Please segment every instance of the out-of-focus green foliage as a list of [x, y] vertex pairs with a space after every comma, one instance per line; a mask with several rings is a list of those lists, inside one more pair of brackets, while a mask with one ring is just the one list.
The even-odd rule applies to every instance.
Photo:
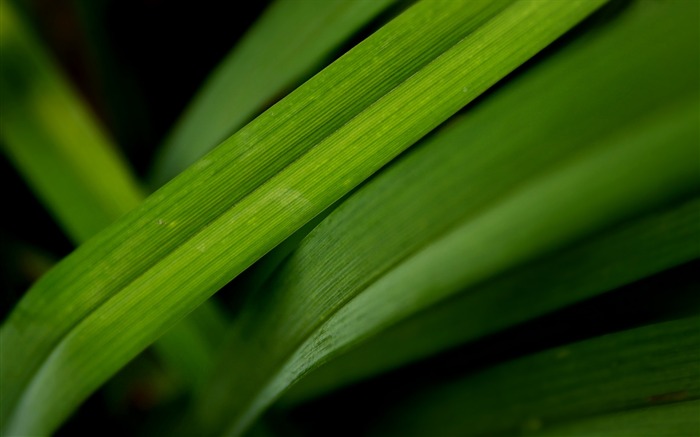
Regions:
[[[66, 81], [40, 45], [25, 27], [10, 3], [3, 0], [0, 4], [0, 51], [2, 55], [0, 82], [0, 112], [0, 133], [4, 150], [75, 244], [80, 244], [140, 204], [145, 196], [128, 165], [118, 153], [117, 147], [103, 130], [77, 94]], [[207, 304], [202, 310], [216, 327], [208, 329], [192, 320], [185, 320], [154, 346], [180, 378], [193, 385], [202, 384], [212, 362], [214, 339], [220, 339], [224, 324], [223, 317], [212, 304]]]
[[338, 356], [307, 376], [285, 396], [284, 403], [293, 404], [316, 397], [332, 390], [440, 352], [531, 319], [564, 306], [611, 290], [700, 256], [700, 248], [687, 242], [700, 240], [700, 200], [696, 199], [666, 211], [623, 223], [601, 233], [508, 271], [474, 287], [469, 287], [452, 298], [428, 307]]
[[0, 112], [0, 134], [4, 151], [26, 175], [35, 191], [75, 243], [85, 241], [114, 220], [140, 204], [143, 194], [130, 171], [115, 147], [36, 42], [23, 27], [10, 3], [4, 0], [0, 4], [0, 50], [2, 57], [0, 76]]
[[700, 318], [694, 317], [613, 334], [547, 351], [504, 364], [467, 377], [448, 386], [437, 387], [400, 407], [398, 416], [388, 420], [378, 435], [424, 436], [435, 433], [442, 436], [471, 435], [512, 435], [519, 432], [537, 435], [573, 435], [595, 431], [598, 426], [609, 435], [628, 435], [650, 419], [642, 412], [652, 406], [660, 409], [651, 416], [660, 421], [643, 433], [661, 431], [659, 435], [682, 435], [689, 430], [697, 431], [700, 424], [696, 402], [683, 403], [673, 408], [661, 408], [664, 403], [694, 400], [700, 396], [700, 381], [697, 377], [700, 363]]

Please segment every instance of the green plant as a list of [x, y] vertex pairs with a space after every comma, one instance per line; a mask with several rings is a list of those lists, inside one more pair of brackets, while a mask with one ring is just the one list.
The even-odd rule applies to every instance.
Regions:
[[[0, 410], [4, 435], [53, 434], [96, 389], [134, 380], [123, 368], [153, 369], [144, 350], [154, 343], [159, 365], [147, 375], [154, 385], [152, 414], [127, 431], [184, 435], [322, 433], [303, 413], [305, 407], [331, 414], [323, 430], [352, 416], [358, 424], [333, 433], [469, 435], [524, 432], [633, 434], [650, 421], [680, 435], [697, 426], [698, 360], [697, 278], [690, 274], [700, 254], [699, 65], [698, 3], [681, 1], [423, 0], [418, 2], [281, 0], [274, 2], [210, 77], [158, 151], [149, 186], [164, 186], [146, 197], [133, 172], [24, 24], [12, 1], [0, 2], [2, 139], [5, 152], [79, 248], [46, 272], [14, 306], [1, 327]], [[244, 126], [245, 121], [327, 59], [330, 53], [363, 26], [375, 32]], [[451, 376], [461, 381], [445, 390], [445, 380], [419, 369], [441, 369], [459, 355]], [[392, 400], [376, 413], [353, 403], [356, 398]], [[596, 324], [567, 314], [579, 308], [601, 315]], [[474, 366], [485, 347], [502, 351], [480, 368]], [[333, 414], [318, 403], [335, 392]], [[343, 387], [368, 379], [354, 394]], [[226, 286], [231, 299], [211, 297]], [[533, 334], [541, 343], [522, 345]]]

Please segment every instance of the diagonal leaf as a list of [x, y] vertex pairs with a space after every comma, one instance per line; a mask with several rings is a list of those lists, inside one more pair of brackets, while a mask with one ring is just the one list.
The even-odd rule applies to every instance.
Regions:
[[[145, 197], [127, 164], [118, 153], [118, 149], [102, 129], [41, 46], [24, 27], [9, 3], [4, 1], [0, 4], [2, 25], [0, 40], [3, 55], [2, 70], [0, 74], [0, 112], [0, 134], [5, 152], [75, 243], [79, 244], [141, 203]], [[155, 348], [172, 369], [193, 386], [203, 380], [213, 359], [212, 337], [220, 338], [223, 328], [223, 316], [210, 304], [202, 311], [222, 326], [214, 329], [203, 329], [203, 324], [184, 320], [159, 342], [155, 343]], [[190, 349], [185, 355], [179, 342], [186, 342]]]
[[[698, 132], [697, 91], [697, 64], [694, 60], [697, 30], [685, 4], [648, 4], [634, 10], [614, 26], [602, 27], [527, 73], [468, 113], [462, 122], [453, 124], [360, 190], [314, 230], [263, 292], [249, 305], [236, 326], [229, 352], [209, 391], [203, 394], [198, 410], [199, 420], [214, 430], [230, 419], [234, 435], [293, 384], [322, 362], [413, 313], [510, 270], [637, 215], [696, 193], [700, 184], [695, 156]], [[682, 262], [698, 252], [684, 247], [673, 262]], [[661, 35], [678, 42], [672, 52]], [[645, 275], [665, 266], [661, 263], [637, 274]], [[629, 52], [639, 54], [622, 63], [618, 60]], [[660, 59], [668, 62], [662, 70], [653, 68]], [[243, 362], [231, 358], [236, 356], [248, 357]]]
[[[157, 185], [164, 183], [211, 149], [259, 109], [314, 66], [361, 26], [395, 4], [396, 0], [365, 0], [355, 1], [343, 0], [320, 3], [314, 0], [279, 0], [270, 7], [246, 35], [243, 42], [233, 50], [214, 72], [193, 100], [163, 145], [155, 165], [154, 180]], [[312, 229], [321, 217], [317, 217], [270, 253], [246, 276], [244, 288], [257, 287], [257, 283], [269, 275], [270, 271], [298, 245], [298, 241]], [[278, 55], [284, 47], [284, 56]], [[230, 104], [234, 98], [236, 105]]]
[[[436, 433], [446, 436], [461, 435], [511, 435], [520, 432], [537, 434], [551, 427], [552, 435], [568, 435], [559, 431], [574, 428], [580, 419], [593, 418], [591, 422], [577, 425], [584, 427], [602, 426], [606, 434], [617, 432], [617, 428], [608, 428], [616, 419], [596, 417], [626, 410], [653, 407], [658, 408], [667, 403], [700, 399], [700, 318], [694, 317], [629, 330], [592, 339], [518, 359], [434, 388], [411, 399], [377, 429], [377, 435], [421, 436]], [[682, 407], [679, 424], [688, 430], [688, 425], [700, 426], [700, 415], [688, 417]], [[630, 425], [639, 427], [639, 415], [633, 414]], [[691, 402], [686, 407], [697, 406], [697, 402]]]
[[243, 129], [145, 201], [141, 206], [76, 250], [36, 284], [14, 310], [1, 329], [2, 355], [14, 359], [1, 361], [3, 423], [6, 432], [40, 434], [53, 431], [88, 394], [176, 322], [266, 252], [445, 119], [601, 5], [604, 1], [540, 2], [527, 1], [505, 2], [482, 1], [465, 3], [444, 0], [421, 2], [373, 35]]
[[660, 435], [678, 437], [694, 436], [700, 427], [700, 400], [695, 400], [650, 407], [640, 408], [602, 415], [575, 421], [557, 426], [547, 427], [535, 435], [558, 437], [580, 436], [619, 437], [637, 437], [643, 435]]
[[305, 75], [355, 32], [397, 0], [340, 0], [328, 1], [306, 0], [277, 0], [265, 12], [243, 39], [213, 72], [185, 111], [164, 143], [155, 164], [153, 177], [156, 184], [161, 185], [174, 177], [234, 132], [266, 104]]
[[477, 339], [584, 299], [621, 286], [700, 257], [700, 247], [687, 243], [691, 241], [700, 241], [700, 200], [696, 199], [668, 210], [626, 223], [563, 250], [517, 268], [479, 286], [463, 291], [453, 298], [424, 309], [396, 325], [367, 340], [344, 354], [339, 355], [300, 381], [283, 399], [287, 404], [300, 402], [328, 391], [426, 357], [463, 343]]

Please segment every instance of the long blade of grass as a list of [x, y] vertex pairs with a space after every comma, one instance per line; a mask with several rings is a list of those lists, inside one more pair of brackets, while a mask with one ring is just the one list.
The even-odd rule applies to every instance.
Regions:
[[329, 391], [427, 357], [460, 344], [477, 339], [576, 302], [621, 286], [700, 257], [700, 246], [687, 243], [700, 240], [700, 199], [695, 199], [665, 211], [623, 224], [585, 241], [518, 268], [434, 306], [426, 308], [335, 358], [307, 376], [291, 389], [282, 400], [286, 404], [294, 404], [320, 395]]
[[161, 185], [175, 176], [217, 145], [249, 119], [267, 103], [287, 89], [317, 65], [350, 36], [397, 0], [338, 0], [330, 1], [304, 0], [277, 0], [264, 13], [242, 40], [214, 71], [189, 105], [164, 143], [155, 163], [153, 178], [156, 185]]
[[[4, 1], [0, 4], [2, 25], [0, 42], [3, 58], [0, 74], [0, 112], [0, 135], [5, 152], [77, 246], [137, 206], [146, 198], [125, 160], [118, 153], [118, 148], [106, 134], [39, 43], [23, 25], [10, 3]], [[204, 329], [204, 324], [185, 319], [160, 341], [155, 344], [155, 348], [168, 366], [193, 387], [204, 381], [213, 360], [215, 339], [220, 339], [223, 331], [223, 315], [209, 304], [203, 310], [219, 328]], [[182, 342], [190, 349], [184, 353]]]
[[[613, 26], [601, 27], [512, 83], [466, 115], [463, 123], [454, 124], [368, 184], [318, 226], [241, 317], [211, 389], [203, 394], [197, 413], [205, 428], [219, 429], [225, 421], [232, 420], [230, 432], [237, 433], [304, 374], [339, 352], [421, 309], [529, 261], [650, 210], [697, 193], [699, 185], [696, 152], [698, 132], [696, 37], [697, 29], [687, 8], [695, 7], [676, 3], [672, 5], [644, 4], [615, 21]], [[683, 250], [674, 262], [681, 262], [697, 252]], [[669, 51], [664, 36], [676, 41], [675, 51]], [[234, 356], [247, 356], [246, 363], [233, 360]], [[667, 68], [654, 69], [661, 58]]]
[[504, 2], [479, 1], [464, 3], [449, 0], [420, 2], [338, 60], [147, 199], [141, 206], [76, 250], [36, 284], [13, 311], [1, 330], [3, 359], [0, 363], [5, 432], [43, 434], [53, 431], [86, 396], [167, 329], [290, 234], [513, 69], [599, 7], [604, 1], [541, 2], [526, 1]]
[[[512, 435], [518, 433], [547, 434], [548, 427], [556, 436], [559, 429], [602, 426], [607, 434], [616, 433], [618, 428], [606, 428], [615, 423], [615, 419], [595, 417], [623, 411], [653, 407], [658, 408], [667, 403], [697, 400], [700, 396], [700, 318], [693, 317], [643, 327], [595, 338], [512, 361], [418, 394], [377, 429], [377, 435], [423, 436], [433, 433], [446, 436], [467, 435]], [[686, 430], [691, 423], [696, 431], [700, 425], [700, 415], [687, 416], [686, 411], [698, 403], [693, 401], [682, 408], [672, 408], [680, 415], [678, 423]], [[638, 429], [642, 422], [638, 414], [626, 412], [628, 424]], [[584, 418], [593, 418], [587, 422], [575, 423]]]

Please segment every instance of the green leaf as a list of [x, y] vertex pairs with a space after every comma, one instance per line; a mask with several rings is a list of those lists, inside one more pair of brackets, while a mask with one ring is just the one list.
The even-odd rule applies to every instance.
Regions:
[[[639, 429], [646, 419], [639, 413], [658, 408], [667, 403], [697, 400], [700, 393], [700, 317], [685, 319], [652, 325], [600, 337], [550, 350], [502, 364], [431, 389], [410, 398], [377, 428], [377, 435], [421, 436], [435, 434], [446, 436], [467, 435], [513, 435], [517, 433], [533, 434], [568, 435], [567, 430], [585, 430], [587, 435], [629, 435], [632, 429]], [[698, 403], [691, 402], [681, 407], [669, 405], [676, 416], [674, 422], [656, 423], [677, 432], [681, 429], [699, 429], [700, 415], [689, 416], [687, 411]], [[652, 414], [669, 414], [667, 407]], [[622, 430], [608, 426], [625, 426]]]
[[[0, 134], [5, 152], [76, 245], [81, 243], [141, 203], [145, 197], [126, 162], [118, 153], [118, 148], [106, 134], [39, 43], [24, 26], [9, 2], [3, 1], [0, 5], [0, 45], [3, 55], [2, 70], [0, 74], [0, 112]], [[213, 329], [204, 329], [204, 323], [184, 320], [154, 346], [170, 367], [192, 386], [202, 383], [213, 360], [215, 339], [220, 339], [223, 332], [223, 315], [209, 304], [200, 311], [220, 325]]]
[[277, 0], [264, 13], [242, 40], [211, 74], [183, 114], [164, 143], [155, 164], [153, 177], [155, 184], [159, 186], [171, 179], [217, 145], [270, 102], [328, 57], [339, 45], [390, 5], [397, 0], [340, 0], [328, 1], [306, 0]]
[[602, 293], [700, 257], [700, 248], [688, 241], [700, 241], [700, 199], [695, 199], [668, 210], [628, 222], [559, 251], [505, 273], [485, 283], [460, 292], [455, 297], [426, 308], [329, 361], [303, 379], [288, 392], [282, 400], [286, 404], [294, 404], [377, 374], [426, 357], [466, 342], [475, 340], [579, 301]]
[[[605, 26], [594, 29], [498, 91], [366, 185], [321, 223], [244, 310], [209, 390], [202, 394], [196, 413], [205, 428], [218, 429], [230, 420], [232, 434], [241, 430], [292, 385], [323, 362], [409, 316], [518, 267], [637, 216], [697, 194], [700, 183], [696, 156], [698, 131], [697, 70], [697, 27], [691, 12], [695, 5], [646, 3]], [[599, 282], [593, 290], [584, 288], [568, 302], [601, 292], [611, 287], [694, 257], [698, 250], [677, 239], [698, 232], [683, 213], [678, 235], [668, 238], [669, 258], [657, 261], [648, 258], [636, 273], [625, 264], [610, 283]], [[531, 307], [532, 314], [509, 315], [520, 320], [567, 303], [565, 295], [558, 301]], [[649, 242], [623, 239], [644, 238], [644, 229], [620, 235], [629, 250]], [[671, 51], [666, 37], [675, 42]]]
[[[695, 400], [636, 409], [596, 416], [553, 427], [547, 427], [535, 435], [559, 437], [582, 436], [637, 437], [643, 435], [660, 435], [678, 437], [685, 437], [695, 435], [700, 427], [700, 401]], [[681, 397], [680, 393], [669, 394], [668, 398]]]
[[45, 434], [54, 430], [93, 390], [155, 339], [248, 266], [445, 119], [600, 6], [604, 1], [539, 2], [525, 1], [507, 2], [478, 1], [465, 3], [449, 1], [421, 1], [259, 117], [145, 201], [142, 205], [83, 245], [37, 282], [13, 311], [1, 330], [2, 350], [1, 371], [3, 424], [7, 433]]

